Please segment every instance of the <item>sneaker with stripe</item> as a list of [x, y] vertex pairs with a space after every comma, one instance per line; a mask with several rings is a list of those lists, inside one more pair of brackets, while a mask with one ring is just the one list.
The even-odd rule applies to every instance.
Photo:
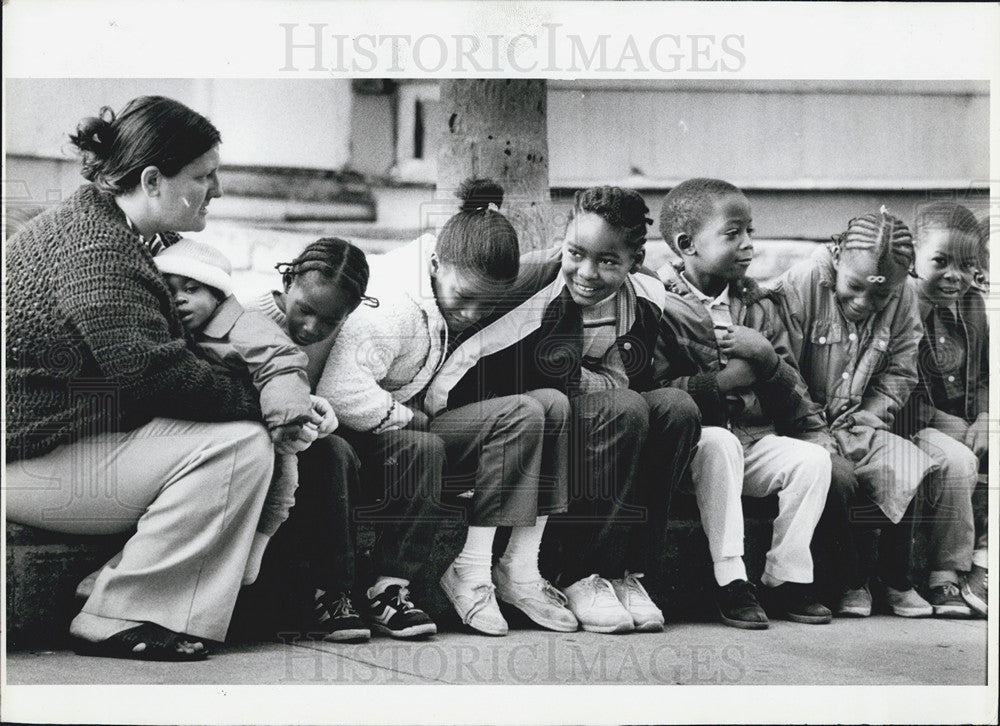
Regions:
[[392, 584], [387, 586], [383, 592], [376, 594], [370, 589], [367, 594], [367, 613], [373, 628], [377, 631], [394, 638], [406, 639], [435, 634], [437, 630], [435, 623], [425, 612], [414, 605], [409, 599], [408, 587], [397, 584]]
[[336, 599], [329, 597], [323, 590], [317, 590], [315, 599], [314, 614], [314, 621], [317, 629], [325, 633], [323, 639], [327, 641], [340, 642], [363, 642], [370, 639], [370, 630], [364, 622], [347, 594], [342, 592]]

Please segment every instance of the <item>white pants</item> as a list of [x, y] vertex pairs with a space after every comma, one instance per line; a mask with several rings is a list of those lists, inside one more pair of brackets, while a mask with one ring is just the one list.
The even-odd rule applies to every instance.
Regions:
[[152, 622], [183, 634], [224, 641], [271, 475], [275, 453], [263, 425], [246, 421], [209, 424], [158, 418], [135, 431], [91, 436], [36, 458], [14, 462], [5, 467], [7, 519], [21, 524], [74, 534], [106, 534], [136, 531], [123, 548], [120, 561], [103, 569], [82, 611], [98, 616]]
[[829, 453], [818, 445], [782, 436], [768, 435], [745, 449], [734, 434], [720, 427], [704, 427], [691, 466], [691, 473], [703, 528], [707, 537], [717, 580], [721, 586], [735, 579], [747, 579], [742, 559], [744, 530], [741, 496], [764, 497], [778, 491], [778, 513], [773, 524], [772, 546], [767, 554], [765, 568], [765, 584], [774, 585], [784, 582], [810, 583], [813, 579], [812, 559], [809, 547], [815, 527], [824, 508], [831, 477], [831, 465]]

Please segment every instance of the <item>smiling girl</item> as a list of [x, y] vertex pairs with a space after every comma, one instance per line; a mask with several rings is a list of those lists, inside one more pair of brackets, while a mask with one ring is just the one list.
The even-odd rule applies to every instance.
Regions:
[[896, 615], [907, 617], [930, 615], [933, 609], [913, 588], [908, 575], [912, 534], [912, 499], [923, 479], [937, 467], [929, 456], [909, 441], [891, 432], [894, 421], [917, 381], [917, 352], [922, 330], [915, 290], [905, 284], [914, 256], [913, 237], [905, 224], [882, 207], [881, 212], [854, 218], [829, 248], [823, 246], [809, 259], [789, 269], [778, 281], [792, 349], [813, 401], [820, 404], [840, 454], [853, 463], [859, 491], [847, 491], [847, 487], [832, 487], [826, 516], [838, 517], [845, 591], [838, 606], [839, 615], [868, 616], [872, 607], [868, 568], [860, 562], [854, 530], [882, 528], [882, 539], [879, 548], [879, 575], [886, 588], [889, 605]]
[[917, 208], [915, 277], [907, 283], [916, 290], [924, 331], [918, 359], [920, 380], [898, 422], [897, 431], [911, 439], [939, 465], [940, 471], [928, 480], [923, 496], [933, 512], [929, 579], [930, 601], [937, 616], [969, 616], [972, 610], [986, 616], [986, 527], [977, 541], [971, 496], [981, 473], [985, 475], [988, 443], [988, 329], [983, 296], [972, 288], [982, 247], [982, 236], [975, 216], [967, 209], [953, 202], [937, 201]]

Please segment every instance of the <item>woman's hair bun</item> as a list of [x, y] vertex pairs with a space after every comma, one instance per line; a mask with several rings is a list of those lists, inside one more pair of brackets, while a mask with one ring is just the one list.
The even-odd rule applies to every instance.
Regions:
[[70, 136], [70, 141], [82, 152], [94, 155], [99, 158], [106, 158], [112, 141], [111, 136], [113, 132], [112, 125], [115, 119], [115, 115], [112, 109], [108, 107], [102, 107], [98, 116], [85, 118], [77, 125], [76, 134]]
[[484, 210], [492, 203], [499, 209], [503, 201], [504, 191], [502, 187], [492, 179], [470, 178], [462, 182], [456, 195], [462, 200], [459, 211], [466, 212]]

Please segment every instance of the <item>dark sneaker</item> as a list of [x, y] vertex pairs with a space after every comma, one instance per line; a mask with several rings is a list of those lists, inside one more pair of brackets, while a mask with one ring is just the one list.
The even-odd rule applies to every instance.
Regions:
[[394, 584], [388, 586], [382, 593], [373, 597], [369, 594], [367, 606], [369, 618], [375, 630], [394, 638], [411, 638], [435, 634], [437, 630], [436, 625], [426, 613], [414, 605], [409, 599], [408, 589], [404, 586]]
[[969, 618], [973, 612], [963, 599], [957, 585], [952, 583], [946, 583], [940, 586], [931, 589], [928, 601], [933, 608], [933, 616], [940, 617]]
[[977, 565], [973, 565], [971, 570], [965, 578], [961, 588], [961, 596], [971, 609], [983, 617], [987, 617], [988, 583], [988, 570]]
[[719, 614], [723, 623], [729, 626], [742, 629], [766, 629], [770, 626], [767, 616], [757, 599], [754, 586], [746, 580], [739, 579], [717, 588], [716, 597], [716, 602]]
[[769, 587], [765, 588], [766, 595], [765, 600], [772, 614], [778, 615], [794, 622], [809, 624], [826, 624], [831, 622], [832, 614], [829, 609], [816, 600], [811, 584], [786, 582], [776, 587]]
[[314, 613], [315, 617], [315, 624], [318, 630], [325, 632], [323, 639], [327, 641], [340, 642], [362, 642], [370, 639], [371, 632], [353, 605], [349, 596], [343, 593], [336, 599], [329, 597], [322, 591], [317, 591]]

